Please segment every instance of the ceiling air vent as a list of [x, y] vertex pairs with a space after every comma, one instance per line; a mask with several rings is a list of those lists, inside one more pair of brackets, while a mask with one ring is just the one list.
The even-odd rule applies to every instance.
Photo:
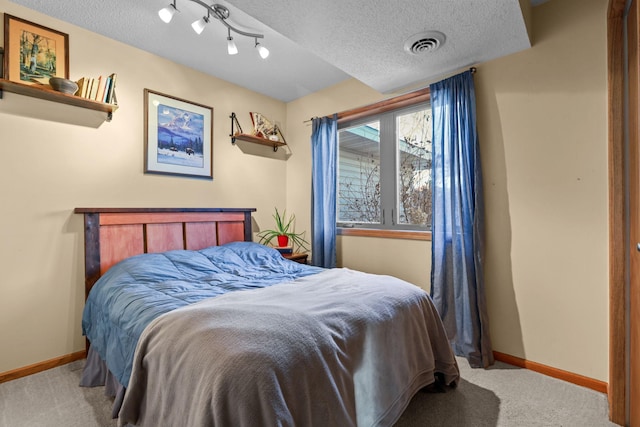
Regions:
[[406, 40], [404, 44], [404, 49], [409, 53], [417, 55], [432, 52], [438, 49], [445, 41], [445, 35], [436, 31], [431, 31], [413, 35]]

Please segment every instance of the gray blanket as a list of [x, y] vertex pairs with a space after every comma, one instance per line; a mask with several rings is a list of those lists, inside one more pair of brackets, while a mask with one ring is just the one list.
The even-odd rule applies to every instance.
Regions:
[[120, 414], [119, 423], [149, 426], [251, 426], [390, 426], [398, 419], [417, 390], [434, 382], [434, 373], [442, 373], [447, 384], [458, 382], [458, 368], [441, 323], [428, 295], [417, 287], [394, 277], [372, 275], [345, 269], [335, 269], [268, 288], [237, 292], [206, 300], [168, 313], [154, 320], [144, 331], [137, 346], [131, 379]]

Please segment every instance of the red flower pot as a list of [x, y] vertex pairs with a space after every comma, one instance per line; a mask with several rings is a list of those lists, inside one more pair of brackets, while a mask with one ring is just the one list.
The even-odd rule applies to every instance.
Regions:
[[288, 236], [284, 235], [278, 235], [277, 238], [279, 247], [284, 247], [288, 246], [289, 239]]

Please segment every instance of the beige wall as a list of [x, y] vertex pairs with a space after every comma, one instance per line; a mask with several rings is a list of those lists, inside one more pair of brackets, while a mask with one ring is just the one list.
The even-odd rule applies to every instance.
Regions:
[[[222, 81], [8, 2], [0, 0], [1, 11], [68, 33], [70, 41], [70, 78], [118, 72], [118, 108], [111, 122], [102, 122], [102, 116], [94, 112], [5, 92], [0, 104], [0, 268], [0, 373], [84, 349], [80, 326], [84, 295], [83, 234], [82, 216], [72, 214], [74, 207], [253, 207], [258, 209], [254, 217], [259, 226], [271, 226], [273, 206], [286, 206], [286, 170], [284, 161], [244, 153], [229, 142], [230, 112], [235, 111], [245, 129], [250, 127], [249, 111], [259, 111], [286, 127], [286, 107], [283, 103]], [[143, 174], [143, 88], [147, 88], [214, 107], [214, 181]], [[265, 146], [263, 151], [268, 157], [272, 150]]]
[[[531, 49], [480, 65], [475, 77], [477, 94], [478, 126], [484, 175], [487, 235], [485, 263], [486, 286], [494, 350], [604, 381], [608, 381], [608, 292], [606, 82], [606, 2], [599, 0], [553, 0], [532, 9], [534, 45]], [[336, 86], [287, 104], [288, 138], [293, 146], [295, 161], [288, 161], [287, 206], [309, 227], [310, 150], [309, 143], [311, 126], [303, 120], [368, 104], [386, 97], [351, 79]], [[403, 241], [360, 237], [343, 237], [338, 239], [339, 262], [344, 266], [377, 273], [394, 274], [428, 289], [429, 284], [430, 246], [428, 242]]]
[[478, 112], [487, 197], [487, 225], [489, 229], [486, 277], [495, 348], [504, 352], [606, 381], [608, 377], [608, 301], [607, 112], [606, 23], [607, 1], [554, 0], [533, 9], [534, 47], [528, 51], [486, 64], [478, 74]]

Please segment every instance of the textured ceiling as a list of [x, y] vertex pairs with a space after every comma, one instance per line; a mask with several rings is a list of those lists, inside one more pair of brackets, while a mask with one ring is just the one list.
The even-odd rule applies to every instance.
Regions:
[[[336, 0], [312, 1], [287, 0], [229, 0], [233, 5], [246, 12], [259, 17], [262, 22], [317, 56], [382, 93], [393, 91], [478, 63], [531, 47], [518, 0], [494, 0], [488, 1], [466, 0], [370, 0], [363, 2]], [[438, 50], [417, 55], [408, 54], [404, 49], [404, 42], [413, 35], [426, 31], [437, 31], [445, 35], [445, 41]]]
[[[226, 55], [226, 28], [214, 19], [198, 37], [189, 25], [205, 13], [204, 8], [191, 1], [177, 0], [178, 12], [170, 24], [163, 23], [156, 13], [171, 0], [10, 0], [16, 3], [150, 52], [277, 99], [287, 102], [353, 77], [383, 93], [400, 90], [409, 86], [425, 85], [448, 73], [528, 48], [530, 44], [519, 0], [378, 0], [356, 1], [332, 0], [231, 0], [218, 2], [228, 7], [231, 13], [229, 21], [244, 31], [265, 34], [263, 43], [272, 52], [267, 60], [261, 60], [253, 46], [255, 40], [239, 36], [234, 37], [240, 51], [238, 55]], [[411, 35], [434, 30], [443, 33], [447, 39], [437, 50], [416, 55], [405, 52], [404, 43]]]

